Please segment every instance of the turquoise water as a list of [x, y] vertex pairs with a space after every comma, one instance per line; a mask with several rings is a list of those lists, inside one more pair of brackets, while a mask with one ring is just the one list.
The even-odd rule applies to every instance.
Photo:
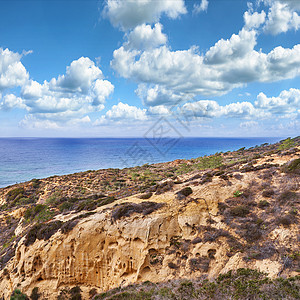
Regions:
[[238, 149], [242, 147], [246, 148], [265, 143], [271, 143], [279, 141], [282, 138], [193, 138], [171, 139], [117, 138], [7, 138], [0, 138], [0, 187], [4, 187], [19, 182], [56, 175], [60, 175], [89, 170], [94, 170], [106, 168], [121, 168], [152, 163], [171, 161], [177, 159], [188, 159], [206, 155]]

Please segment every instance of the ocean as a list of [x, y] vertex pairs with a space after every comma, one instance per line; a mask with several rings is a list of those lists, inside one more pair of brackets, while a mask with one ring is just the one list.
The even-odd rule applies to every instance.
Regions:
[[242, 147], [248, 148], [265, 143], [273, 143], [282, 139], [280, 138], [183, 138], [179, 139], [165, 138], [148, 139], [140, 138], [0, 138], [0, 187], [3, 187], [35, 178], [42, 178], [54, 175], [60, 175], [73, 173], [83, 171], [110, 168], [121, 168], [153, 163], [171, 161], [177, 159], [189, 159], [221, 152], [236, 150]]

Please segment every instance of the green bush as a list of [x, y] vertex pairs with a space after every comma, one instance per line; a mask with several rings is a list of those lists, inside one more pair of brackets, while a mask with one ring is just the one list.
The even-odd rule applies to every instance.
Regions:
[[234, 193], [234, 197], [240, 197], [243, 193], [244, 192], [237, 191], [235, 192]]
[[296, 174], [300, 175], [300, 158], [296, 159], [295, 159], [283, 165], [281, 169], [283, 172], [292, 174]]
[[42, 204], [38, 204], [34, 206], [30, 208], [29, 208], [25, 211], [24, 216], [25, 220], [30, 221], [34, 220], [38, 222], [43, 222], [47, 221], [53, 217], [54, 216], [54, 212], [49, 209], [47, 205]]
[[9, 191], [6, 195], [6, 198], [7, 202], [11, 202], [20, 198], [24, 197], [24, 188], [20, 187]]
[[27, 295], [22, 293], [19, 289], [15, 289], [10, 297], [10, 300], [29, 300], [28, 296]]
[[287, 150], [295, 146], [296, 144], [294, 140], [289, 137], [290, 138], [288, 138], [284, 140], [280, 142], [282, 143], [278, 146], [278, 150]]

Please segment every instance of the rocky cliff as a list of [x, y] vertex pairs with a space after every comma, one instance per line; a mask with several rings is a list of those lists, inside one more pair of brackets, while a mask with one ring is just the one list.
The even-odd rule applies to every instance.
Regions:
[[104, 170], [38, 180], [2, 189], [0, 193], [2, 204], [0, 217], [2, 248], [1, 252], [0, 295], [7, 300], [16, 288], [29, 295], [37, 291], [41, 299], [67, 299], [67, 291], [74, 287], [80, 287], [83, 299], [89, 299], [93, 289], [93, 295], [114, 288], [147, 281], [160, 282], [182, 278], [196, 279], [202, 276], [214, 278], [231, 270], [242, 268], [254, 269], [267, 273], [270, 278], [299, 275], [299, 222], [300, 138], [286, 142], [220, 154], [188, 161], [180, 161], [121, 170]]

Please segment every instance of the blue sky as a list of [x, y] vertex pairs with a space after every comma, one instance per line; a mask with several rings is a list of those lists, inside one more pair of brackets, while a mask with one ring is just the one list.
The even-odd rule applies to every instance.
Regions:
[[[144, 136], [159, 120], [166, 120], [176, 128], [182, 136], [294, 136], [299, 134], [300, 124], [300, 1], [286, 0], [255, 0], [251, 1], [223, 0], [199, 0], [195, 1], [173, 0], [158, 0], [56, 1], [12, 1], [0, 1], [0, 136], [5, 136], [124, 137]], [[172, 135], [171, 130], [165, 127], [164, 135]]]

